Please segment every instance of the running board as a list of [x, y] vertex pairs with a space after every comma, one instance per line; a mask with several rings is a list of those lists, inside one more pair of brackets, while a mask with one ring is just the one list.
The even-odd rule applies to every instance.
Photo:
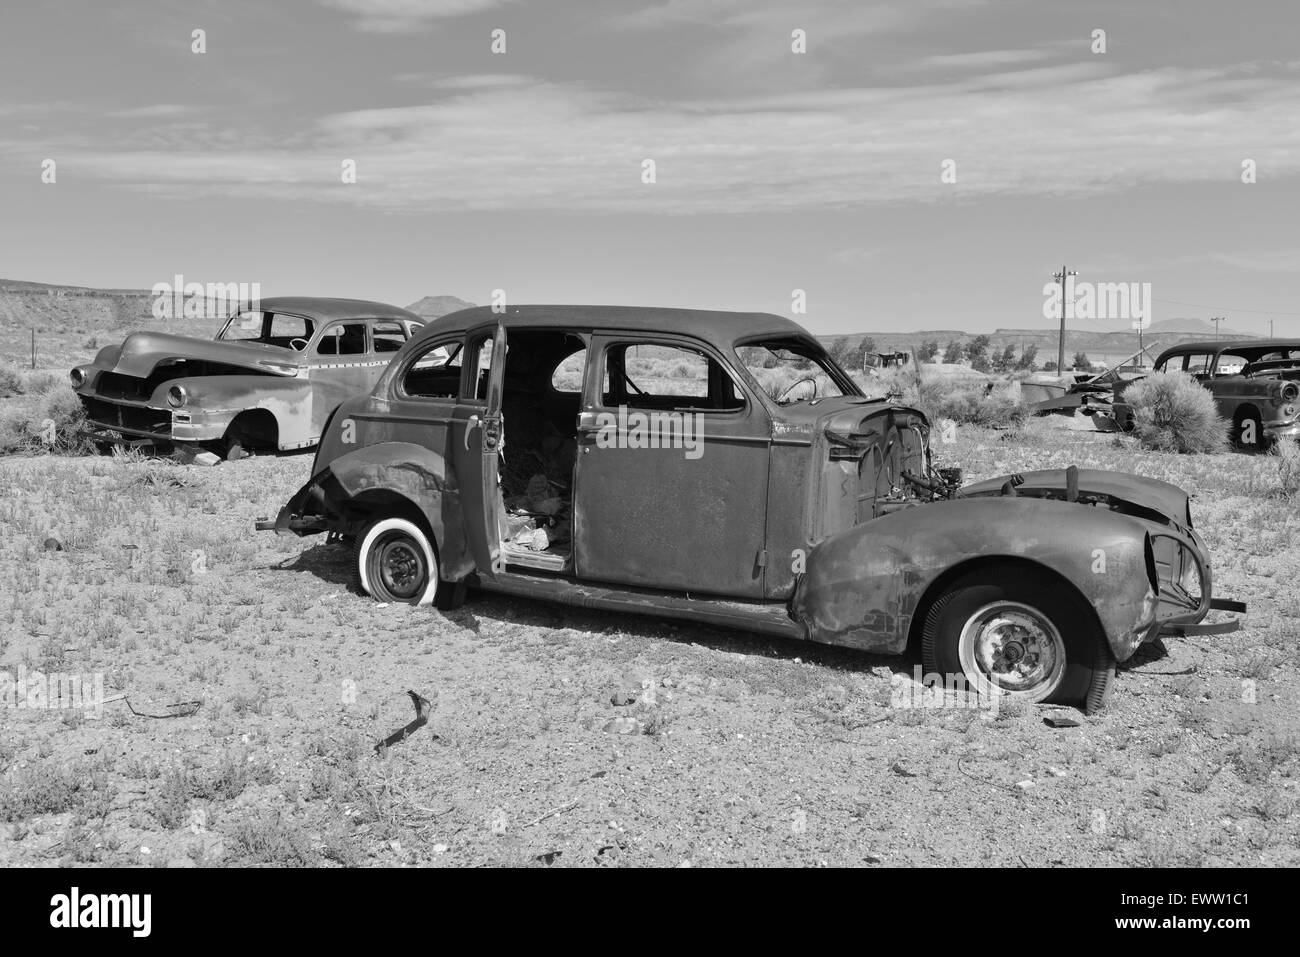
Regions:
[[633, 587], [574, 582], [568, 579], [506, 571], [491, 578], [478, 576], [477, 586], [487, 591], [605, 611], [630, 611], [641, 614], [699, 622], [787, 638], [806, 639], [805, 629], [789, 617], [788, 606], [783, 602], [750, 602], [708, 597], [693, 598]]

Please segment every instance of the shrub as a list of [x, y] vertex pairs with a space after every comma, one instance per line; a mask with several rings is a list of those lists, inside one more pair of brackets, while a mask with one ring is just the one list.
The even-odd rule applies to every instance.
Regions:
[[0, 369], [0, 398], [8, 398], [20, 395], [24, 392], [22, 375], [17, 370], [5, 367]]
[[45, 451], [71, 455], [84, 454], [93, 451], [93, 444], [82, 432], [85, 422], [84, 410], [80, 400], [68, 386], [53, 378], [44, 392], [29, 393], [20, 401], [0, 412], [0, 454]]
[[940, 419], [950, 419], [958, 424], [972, 424], [986, 426], [1020, 426], [1028, 414], [1027, 406], [1006, 385], [990, 389], [958, 378], [940, 375], [916, 365], [908, 365], [884, 371], [864, 389], [870, 395], [894, 394], [901, 404], [916, 408], [923, 412], [934, 426]]
[[1300, 493], [1300, 443], [1294, 440], [1283, 440], [1276, 443], [1271, 451], [1271, 455], [1276, 462], [1277, 472], [1277, 493], [1286, 497], [1293, 497]]
[[1160, 451], [1191, 452], [1218, 452], [1227, 448], [1229, 423], [1219, 415], [1213, 396], [1195, 380], [1183, 373], [1161, 373], [1157, 372], [1134, 384], [1127, 390], [1126, 397], [1133, 411], [1136, 436], [1144, 447]]

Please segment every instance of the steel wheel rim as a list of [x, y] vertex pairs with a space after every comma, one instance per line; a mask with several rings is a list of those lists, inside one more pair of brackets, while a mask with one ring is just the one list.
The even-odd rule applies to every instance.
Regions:
[[403, 533], [383, 537], [376, 545], [374, 551], [374, 568], [378, 573], [379, 582], [388, 594], [403, 601], [413, 598], [422, 591], [427, 575], [424, 556], [418, 544]]
[[1065, 644], [1059, 631], [1049, 618], [1035, 608], [1018, 602], [1000, 601], [983, 606], [969, 616], [959, 636], [959, 660], [968, 681], [973, 681], [980, 695], [1004, 694], [1036, 700], [1046, 699], [1061, 684], [1067, 662]]

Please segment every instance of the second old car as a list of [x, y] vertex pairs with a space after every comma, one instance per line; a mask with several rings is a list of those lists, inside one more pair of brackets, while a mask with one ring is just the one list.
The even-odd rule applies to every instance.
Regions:
[[101, 438], [123, 435], [128, 440], [209, 447], [235, 459], [249, 449], [286, 450], [314, 447], [330, 414], [347, 396], [370, 391], [389, 361], [426, 321], [409, 311], [383, 303], [350, 299], [283, 297], [263, 300], [230, 316], [213, 340], [151, 332], [132, 333], [121, 344], [101, 349], [93, 362], [71, 369], [70, 379], [85, 408], [87, 420]]
[[931, 459], [929, 421], [917, 409], [867, 397], [812, 336], [793, 321], [765, 314], [593, 306], [517, 306], [498, 314], [487, 308], [466, 309], [434, 321], [400, 351], [370, 394], [345, 401], [326, 425], [310, 479], [263, 528], [300, 535], [324, 534], [353, 549], [358, 586], [380, 601], [456, 606], [468, 587], [586, 607], [666, 616], [885, 653], [918, 650], [928, 670], [978, 693], [1100, 706], [1118, 663], [1161, 633], [1194, 630], [1215, 604], [1207, 553], [1193, 526], [1188, 494], [1169, 484], [1132, 475], [1074, 468], [1006, 476], [961, 488], [960, 470], [937, 468]]
[[[1233, 442], [1245, 449], [1263, 450], [1279, 439], [1300, 437], [1300, 339], [1255, 339], [1257, 340], [1188, 342], [1163, 351], [1154, 363], [1155, 372], [1178, 372], [1192, 376], [1212, 394], [1221, 415], [1231, 423]], [[1122, 393], [1132, 383], [1126, 382], [1116, 386], [1114, 413], [1117, 423], [1127, 431], [1132, 428], [1132, 411]]]

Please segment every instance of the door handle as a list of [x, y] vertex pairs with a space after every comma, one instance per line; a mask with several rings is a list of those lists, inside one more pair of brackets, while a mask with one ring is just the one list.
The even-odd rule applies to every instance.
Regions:
[[482, 421], [478, 415], [474, 414], [467, 418], [464, 435], [464, 447], [467, 452], [469, 449], [469, 441], [470, 435], [473, 430], [482, 426]]

